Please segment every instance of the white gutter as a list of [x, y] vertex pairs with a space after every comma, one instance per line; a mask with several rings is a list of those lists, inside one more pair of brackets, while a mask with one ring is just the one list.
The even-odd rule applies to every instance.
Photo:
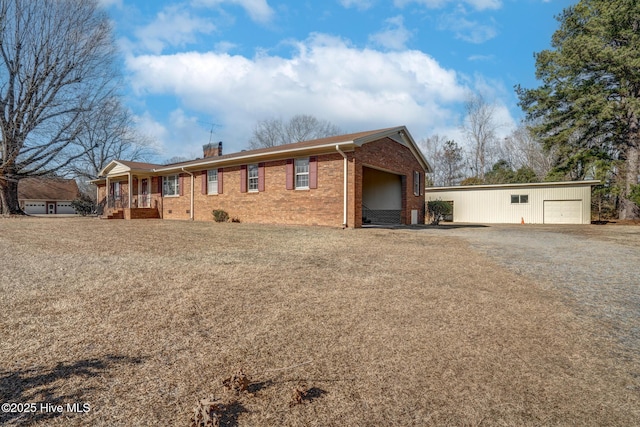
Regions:
[[343, 164], [343, 169], [344, 167], [343, 176], [344, 186], [343, 191], [344, 195], [343, 196], [343, 226], [345, 229], [348, 225], [347, 219], [348, 197], [348, 162], [347, 155], [340, 149], [339, 145], [334, 146], [338, 152], [344, 157]]
[[190, 220], [194, 220], [194, 174], [188, 171], [183, 167], [182, 166], [182, 171], [190, 175], [191, 179], [190, 209]]

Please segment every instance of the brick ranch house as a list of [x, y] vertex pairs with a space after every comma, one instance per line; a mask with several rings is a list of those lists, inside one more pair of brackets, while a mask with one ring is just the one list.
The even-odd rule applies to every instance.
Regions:
[[432, 170], [405, 126], [400, 126], [223, 155], [221, 143], [204, 145], [204, 158], [181, 163], [162, 165], [114, 160], [101, 171], [101, 179], [95, 180], [98, 200], [105, 206], [104, 217], [130, 219], [147, 218], [213, 220], [212, 210], [220, 209], [242, 222], [357, 227], [370, 223], [401, 224], [424, 223], [425, 198], [424, 193], [425, 174]]

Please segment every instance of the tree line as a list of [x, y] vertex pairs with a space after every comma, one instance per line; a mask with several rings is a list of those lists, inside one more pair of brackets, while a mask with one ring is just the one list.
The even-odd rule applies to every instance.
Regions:
[[[535, 53], [538, 88], [514, 87], [527, 119], [506, 138], [498, 139], [494, 105], [477, 94], [470, 94], [465, 103], [465, 120], [461, 128], [464, 142], [433, 134], [420, 144], [434, 169], [430, 184], [441, 185], [598, 179], [603, 183], [596, 191], [598, 202], [620, 218], [640, 218], [640, 3], [635, 0], [580, 0], [557, 16], [559, 27], [552, 36], [550, 49]], [[18, 182], [24, 177], [63, 174], [92, 179], [112, 159], [145, 160], [153, 154], [151, 141], [135, 131], [130, 114], [118, 99], [120, 83], [115, 44], [109, 19], [96, 0], [0, 0], [0, 211], [6, 214], [21, 214], [17, 196]], [[298, 115], [286, 122], [281, 119], [268, 119], [258, 122], [248, 145], [252, 148], [270, 146], [333, 135], [341, 132], [335, 125], [306, 115]]]
[[480, 94], [469, 93], [467, 97], [465, 119], [461, 127], [462, 143], [440, 135], [433, 135], [418, 142], [434, 170], [428, 177], [428, 185], [438, 186], [520, 183], [547, 181], [551, 177], [555, 153], [551, 150], [545, 150], [533, 133], [530, 126], [522, 123], [506, 137], [500, 138], [497, 133], [501, 125], [497, 120], [495, 113], [495, 106], [489, 102]]

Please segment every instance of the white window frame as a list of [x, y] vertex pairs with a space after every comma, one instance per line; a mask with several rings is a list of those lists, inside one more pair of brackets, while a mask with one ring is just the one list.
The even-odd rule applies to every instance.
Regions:
[[[511, 204], [528, 204], [529, 202], [529, 195], [527, 194], [512, 194], [510, 195], [511, 199]], [[517, 197], [517, 201], [514, 201], [514, 197]], [[527, 199], [524, 202], [523, 199]]]
[[[180, 194], [180, 190], [179, 186], [180, 184], [179, 175], [174, 175], [162, 176], [163, 180], [162, 193], [163, 197], [178, 197]], [[172, 192], [169, 192], [170, 188], [170, 181], [175, 181], [175, 185]]]
[[249, 164], [247, 167], [247, 192], [259, 192], [259, 164]]
[[[307, 158], [300, 158], [294, 160], [294, 185], [295, 189], [310, 189], [309, 185], [310, 181], [309, 172], [310, 160], [307, 156]], [[303, 184], [306, 180], [306, 185]]]
[[[218, 194], [218, 169], [212, 169], [207, 171], [207, 194], [210, 195], [214, 195]], [[215, 175], [215, 180], [214, 178]]]
[[413, 187], [414, 196], [420, 196], [421, 194], [421, 187], [420, 183], [421, 177], [421, 173], [418, 171], [414, 171], [413, 176]]

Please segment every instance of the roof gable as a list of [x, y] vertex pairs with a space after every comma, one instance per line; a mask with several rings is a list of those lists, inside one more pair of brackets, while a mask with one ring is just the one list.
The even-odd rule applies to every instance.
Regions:
[[116, 175], [125, 173], [133, 171], [148, 171], [150, 172], [157, 168], [162, 166], [157, 164], [138, 162], [121, 160], [117, 159], [112, 161], [100, 171], [99, 176], [104, 176], [108, 174], [112, 175]]

